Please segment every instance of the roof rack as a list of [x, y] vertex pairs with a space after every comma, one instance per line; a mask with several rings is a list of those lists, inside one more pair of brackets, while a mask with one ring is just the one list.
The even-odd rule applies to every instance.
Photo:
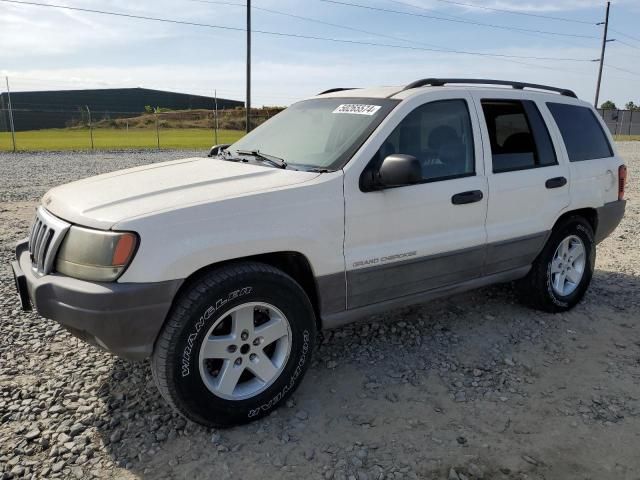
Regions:
[[571, 90], [536, 84], [511, 81], [484, 79], [466, 79], [444, 78], [428, 78], [415, 81], [404, 87], [402, 91], [427, 86], [443, 86], [446, 84], [470, 84], [493, 85], [499, 85], [510, 86], [515, 89], [521, 90], [527, 88], [556, 92], [562, 95], [571, 97], [578, 98], [576, 94]]
[[337, 92], [343, 91], [356, 89], [356, 87], [347, 87], [345, 88], [339, 87], [337, 88], [333, 88], [319, 93], [318, 96], [321, 95]]

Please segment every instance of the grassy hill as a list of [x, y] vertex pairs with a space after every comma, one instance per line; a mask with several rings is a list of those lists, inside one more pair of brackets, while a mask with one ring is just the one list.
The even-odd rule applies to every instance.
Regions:
[[[156, 117], [160, 128], [168, 128], [185, 129], [194, 128], [213, 129], [215, 124], [215, 116], [213, 110], [191, 110], [169, 111], [163, 110], [158, 113], [144, 113], [134, 117], [114, 119], [105, 119], [94, 123], [94, 128], [155, 128]], [[218, 115], [218, 128], [224, 130], [245, 130], [245, 112], [242, 108], [228, 110], [219, 110]], [[259, 125], [284, 109], [280, 107], [266, 107], [268, 108], [252, 109], [251, 113], [253, 126]]]

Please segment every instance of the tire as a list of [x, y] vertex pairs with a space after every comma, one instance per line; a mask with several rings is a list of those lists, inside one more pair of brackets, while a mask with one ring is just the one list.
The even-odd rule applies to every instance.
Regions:
[[263, 417], [279, 406], [298, 386], [309, 364], [314, 344], [316, 325], [314, 310], [304, 290], [290, 277], [283, 272], [266, 264], [244, 262], [225, 266], [206, 273], [190, 283], [178, 297], [156, 342], [151, 362], [154, 380], [161, 394], [170, 405], [188, 419], [206, 426], [225, 427], [246, 423]]
[[[596, 250], [593, 230], [590, 224], [581, 216], [571, 216], [559, 222], [553, 230], [544, 248], [534, 262], [530, 271], [524, 278], [516, 282], [516, 292], [521, 302], [539, 310], [554, 313], [567, 311], [574, 307], [583, 297], [589, 287], [593, 274], [596, 256]], [[563, 261], [562, 254], [573, 250], [581, 244], [584, 249], [583, 268], [577, 281], [581, 260], [568, 255]], [[563, 277], [557, 278], [565, 271], [565, 289], [560, 286]], [[567, 246], [566, 250], [560, 249]]]

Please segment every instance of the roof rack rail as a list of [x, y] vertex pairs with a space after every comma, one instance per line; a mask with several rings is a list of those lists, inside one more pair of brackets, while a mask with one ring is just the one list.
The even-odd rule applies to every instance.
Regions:
[[337, 87], [339, 88], [334, 88], [326, 90], [327, 91], [320, 92], [317, 96], [331, 93], [343, 91], [356, 89], [356, 87], [347, 87], [345, 88], [341, 87]]
[[402, 91], [427, 86], [443, 86], [446, 84], [470, 84], [493, 85], [499, 85], [510, 86], [515, 89], [521, 90], [525, 88], [530, 88], [534, 89], [552, 91], [568, 97], [578, 98], [576, 94], [571, 90], [542, 85], [514, 81], [510, 81], [486, 79], [466, 79], [444, 78], [428, 78], [415, 81], [404, 87]]

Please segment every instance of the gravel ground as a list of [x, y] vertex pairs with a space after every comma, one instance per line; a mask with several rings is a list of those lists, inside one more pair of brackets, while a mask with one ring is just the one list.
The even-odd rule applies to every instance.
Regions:
[[0, 478], [305, 478], [316, 479], [640, 479], [640, 250], [640, 188], [634, 172], [640, 171], [640, 142], [618, 144], [631, 172], [626, 220], [599, 248], [596, 273], [586, 299], [569, 314], [549, 315], [519, 306], [509, 286], [497, 286], [370, 318], [368, 322], [323, 333], [312, 365], [300, 388], [281, 410], [254, 424], [227, 430], [208, 430], [180, 418], [167, 407], [154, 387], [148, 365], [127, 363], [79, 342], [49, 320], [19, 311], [8, 265], [14, 242], [25, 236], [37, 201], [49, 187], [73, 179], [130, 166], [188, 156], [194, 152], [91, 154], [0, 154], [0, 444]]

